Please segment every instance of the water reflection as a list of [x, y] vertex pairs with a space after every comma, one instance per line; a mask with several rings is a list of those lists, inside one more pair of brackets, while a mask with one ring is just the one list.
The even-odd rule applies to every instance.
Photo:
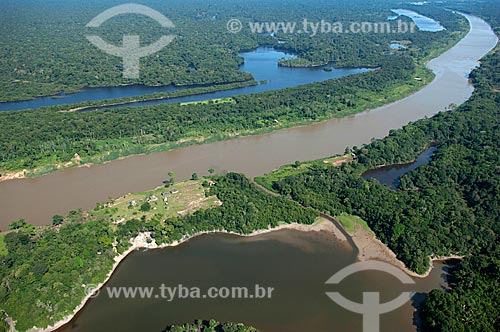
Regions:
[[400, 16], [405, 16], [411, 18], [413, 21], [421, 31], [436, 32], [445, 30], [447, 29], [434, 20], [428, 17], [422, 15], [410, 10], [402, 9], [394, 9], [390, 10], [399, 16], [391, 16], [387, 19], [391, 20], [395, 20]]
[[388, 185], [391, 189], [395, 190], [398, 188], [400, 179], [403, 175], [415, 169], [420, 166], [424, 165], [430, 162], [435, 151], [437, 147], [431, 147], [423, 152], [419, 155], [415, 162], [410, 163], [406, 164], [401, 164], [385, 166], [370, 170], [364, 173], [362, 177], [366, 179], [375, 179], [383, 184]]

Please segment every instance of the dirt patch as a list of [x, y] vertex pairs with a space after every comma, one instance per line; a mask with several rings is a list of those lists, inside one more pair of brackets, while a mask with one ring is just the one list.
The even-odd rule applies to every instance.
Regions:
[[342, 165], [342, 164], [349, 163], [353, 161], [353, 156], [349, 154], [343, 156], [327, 159], [322, 162], [329, 164], [328, 163], [335, 167], [338, 167]]
[[433, 268], [432, 262], [441, 261], [445, 261], [451, 259], [463, 259], [463, 256], [456, 255], [446, 256], [440, 256], [430, 257], [431, 261], [429, 269], [423, 274], [418, 274], [408, 269], [404, 263], [398, 259], [395, 253], [386, 245], [378, 239], [376, 237], [371, 231], [367, 230], [362, 227], [358, 227], [352, 235], [352, 238], [359, 250], [358, 257], [358, 261], [365, 261], [376, 260], [386, 262], [401, 269], [407, 274], [412, 277], [419, 278], [426, 278], [431, 272]]
[[23, 170], [23, 171], [7, 173], [4, 173], [0, 174], [0, 182], [5, 181], [11, 180], [20, 179], [26, 178], [25, 172], [27, 171], [25, 170]]

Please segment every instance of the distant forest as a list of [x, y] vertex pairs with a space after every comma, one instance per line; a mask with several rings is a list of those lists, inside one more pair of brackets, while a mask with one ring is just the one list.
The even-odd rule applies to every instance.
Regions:
[[[98, 51], [84, 37], [95, 30], [84, 27], [94, 16], [115, 5], [124, 3], [120, 1], [43, 1], [28, 0], [20, 2], [6, 2], [2, 4], [0, 38], [3, 49], [0, 53], [0, 101], [26, 99], [41, 95], [55, 94], [61, 91], [70, 92], [86, 87], [115, 86], [130, 84], [161, 85], [186, 85], [224, 83], [248, 80], [252, 76], [237, 70], [242, 61], [237, 52], [255, 48], [259, 45], [268, 45], [294, 52], [304, 59], [313, 62], [325, 62], [332, 61], [338, 66], [359, 66], [374, 65], [390, 51], [389, 44], [396, 37], [391, 34], [357, 34], [346, 36], [317, 36], [311, 39], [308, 35], [294, 34], [277, 37], [288, 42], [284, 44], [267, 34], [255, 34], [246, 29], [237, 34], [228, 33], [225, 22], [236, 17], [246, 24], [250, 21], [294, 21], [301, 22], [304, 17], [317, 18], [320, 12], [323, 19], [330, 21], [386, 21], [391, 9], [402, 5], [397, 1], [374, 2], [365, 0], [335, 1], [316, 0], [305, 2], [296, 0], [288, 1], [271, 1], [216, 0], [208, 2], [200, 0], [172, 1], [149, 0], [142, 3], [159, 11], [172, 20], [176, 27], [168, 32], [177, 36], [172, 44], [157, 54], [142, 59], [143, 67], [140, 80], [122, 79], [121, 59]], [[102, 26], [98, 33], [109, 42], [120, 46], [124, 34], [138, 34], [145, 45], [155, 41], [165, 32], [161, 26], [140, 15], [130, 15], [114, 18]], [[429, 54], [426, 45], [440, 39], [451, 32], [445, 31], [435, 34], [423, 33], [403, 34], [397, 38], [411, 41], [416, 46], [407, 52], [413, 56]], [[455, 16], [447, 12], [431, 10], [429, 14], [433, 15], [452, 31], [459, 30]]]
[[[83, 3], [61, 4], [55, 12], [52, 1], [42, 5], [28, 2], [8, 4], [0, 14], [6, 22], [0, 30], [0, 38], [8, 52], [0, 52], [0, 97], [9, 100], [86, 86], [105, 86], [136, 83], [155, 85], [162, 84], [210, 84], [252, 80], [251, 75], [238, 71], [241, 60], [237, 52], [266, 44], [297, 54], [299, 58], [312, 62], [332, 62], [334, 66], [369, 66], [377, 69], [370, 72], [295, 88], [234, 97], [231, 103], [208, 103], [183, 105], [178, 103], [138, 107], [130, 107], [84, 112], [59, 112], [87, 105], [83, 103], [30, 110], [0, 112], [0, 175], [29, 169], [28, 175], [44, 174], [70, 162], [77, 153], [83, 163], [98, 163], [129, 155], [169, 149], [201, 141], [207, 142], [262, 132], [349, 115], [399, 99], [419, 89], [432, 79], [432, 74], [424, 68], [425, 61], [445, 50], [462, 37], [469, 27], [464, 17], [436, 7], [423, 7], [418, 10], [436, 19], [448, 29], [440, 32], [421, 32], [402, 34], [380, 34], [324, 35], [311, 38], [297, 33], [275, 37], [247, 32], [232, 35], [225, 30], [228, 17], [237, 17], [246, 22], [251, 19], [260, 21], [301, 20], [305, 14], [316, 18], [318, 12], [334, 21], [386, 21], [396, 3], [384, 3], [361, 0], [333, 3], [318, 0], [307, 4], [298, 1], [265, 3], [269, 10], [264, 11], [258, 2], [222, 1], [209, 4], [190, 0], [179, 7], [179, 3], [151, 2], [151, 6], [171, 15], [171, 19], [179, 23], [176, 32], [179, 36], [173, 44], [155, 56], [145, 58], [145, 69], [140, 81], [124, 82], [121, 78], [120, 59], [105, 54], [82, 42], [82, 25], [92, 18], [92, 14], [104, 8], [102, 3]], [[130, 22], [117, 17], [112, 29], [103, 31], [111, 37], [121, 35]], [[409, 47], [392, 52], [389, 47], [396, 37]], [[139, 28], [145, 25], [138, 17], [133, 26]], [[13, 14], [20, 7], [26, 9], [20, 17]], [[29, 34], [38, 36], [27, 41], [21, 37]], [[47, 15], [40, 19], [40, 12]]]
[[[198, 231], [224, 229], [245, 234], [291, 221], [312, 225], [320, 211], [334, 215], [345, 213], [361, 216], [381, 240], [388, 245], [407, 266], [418, 273], [429, 268], [429, 256], [457, 254], [466, 256], [453, 271], [450, 291], [435, 290], [428, 295], [420, 310], [423, 327], [430, 331], [500, 331], [500, 125], [500, 51], [499, 47], [481, 61], [481, 66], [470, 75], [476, 89], [470, 100], [458, 108], [392, 131], [388, 137], [364, 146], [347, 148], [354, 160], [339, 167], [319, 163], [291, 175], [271, 178], [271, 188], [283, 196], [277, 197], [260, 192], [244, 175], [232, 173], [211, 178], [215, 183], [206, 187], [206, 195], [215, 195], [223, 202], [221, 206], [198, 211], [191, 215], [163, 220], [162, 215], [136, 219], [117, 225], [107, 218], [94, 218], [82, 211], [73, 211], [67, 216], [56, 218], [53, 226], [35, 227], [20, 220], [10, 225], [13, 231], [0, 237], [0, 308], [0, 331], [7, 329], [3, 321], [7, 314], [17, 321], [17, 330], [24, 331], [34, 326], [45, 327], [70, 313], [85, 295], [81, 284], [100, 283], [109, 271], [116, 255], [130, 247], [129, 239], [141, 232], [150, 232], [157, 242], [171, 242]], [[0, 113], [0, 169], [15, 170], [68, 161], [76, 152], [87, 158], [108, 152], [108, 158], [119, 156], [119, 150], [138, 151], [146, 145], [176, 142], [179, 138], [204, 136], [270, 128], [272, 123], [290, 124], [348, 114], [359, 108], [366, 96], [381, 96], [413, 78], [433, 49], [448, 46], [465, 26], [462, 20], [439, 8], [429, 7], [427, 14], [438, 18], [449, 30], [439, 34], [417, 34], [413, 43], [419, 47], [388, 57], [386, 43], [364, 40], [323, 53], [322, 41], [313, 47], [296, 35], [289, 42], [300, 57], [312, 61], [331, 60], [338, 64], [361, 65], [372, 64], [382, 70], [308, 86], [235, 98], [236, 104], [191, 105], [188, 112], [178, 104], [83, 113], [60, 113], [52, 109]], [[35, 13], [34, 1], [2, 4], [0, 38], [4, 52], [0, 52], [0, 89], [4, 99], [18, 99], [86, 86], [124, 84], [118, 73], [119, 61], [86, 47], [79, 49], [69, 33], [92, 18], [97, 2], [71, 3], [82, 10], [62, 4], [57, 12], [53, 11], [54, 1], [44, 2]], [[316, 13], [319, 7], [293, 0], [274, 4], [248, 1], [193, 1], [184, 1], [175, 11], [164, 2], [150, 2], [163, 9], [179, 24], [179, 33], [187, 42], [178, 44], [158, 58], [148, 59], [154, 68], [136, 83], [150, 84], [231, 82], [248, 79], [248, 75], [238, 72], [238, 51], [273, 42], [269, 36], [225, 35], [219, 23], [237, 12], [241, 18], [262, 20]], [[431, 144], [437, 147], [431, 162], [403, 176], [396, 192], [374, 180], [363, 180], [360, 173], [378, 166], [412, 161]], [[392, 2], [343, 1], [329, 12], [334, 18], [357, 19], [371, 15], [374, 20], [385, 19]], [[500, 9], [496, 0], [462, 2], [454, 8], [482, 15], [499, 31]], [[218, 331], [256, 331], [238, 324], [199, 321], [185, 326], [167, 327], [167, 331], [213, 330]], [[24, 24], [15, 25], [17, 6], [25, 7]], [[197, 53], [190, 48], [201, 40], [207, 40]], [[186, 71], [193, 64], [198, 70]], [[329, 0], [317, 4], [331, 5]], [[443, 4], [452, 8], [455, 2]]]

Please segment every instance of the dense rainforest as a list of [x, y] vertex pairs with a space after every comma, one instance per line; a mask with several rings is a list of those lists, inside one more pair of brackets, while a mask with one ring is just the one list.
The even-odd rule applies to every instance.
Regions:
[[[481, 61], [481, 67], [473, 71], [471, 77], [476, 89], [470, 100], [457, 109], [412, 123], [399, 130], [392, 131], [388, 137], [359, 148], [354, 147], [345, 151], [353, 154], [353, 161], [337, 168], [319, 161], [297, 170], [276, 172], [258, 181], [303, 205], [334, 215], [346, 213], [364, 218], [380, 240], [387, 244], [410, 269], [422, 273], [429, 268], [429, 256], [445, 256], [456, 254], [465, 256], [454, 273], [449, 291], [435, 290], [426, 299], [422, 311], [424, 326], [431, 331], [498, 331], [500, 324], [499, 298], [500, 260], [498, 247], [500, 232], [500, 110], [500, 52], [498, 48]], [[436, 150], [430, 162], [402, 176], [395, 191], [373, 179], [365, 180], [361, 176], [365, 171], [383, 165], [410, 162], [431, 145], [435, 146]]]
[[180, 140], [203, 138], [207, 140], [222, 136], [229, 136], [244, 132], [277, 128], [306, 121], [316, 121], [330, 117], [346, 115], [368, 108], [373, 101], [380, 103], [380, 97], [398, 98], [392, 95], [392, 88], [408, 81], [415, 87], [421, 86], [420, 82], [414, 81], [415, 65], [410, 57], [402, 56], [396, 59], [382, 63], [383, 69], [360, 75], [354, 75], [311, 85], [306, 89], [300, 87], [251, 95], [234, 96], [232, 103], [167, 104], [144, 107], [130, 107], [84, 112], [59, 112], [55, 109], [0, 112], [0, 168], [8, 170], [31, 169], [49, 163], [57, 163], [69, 161], [77, 152], [84, 161], [98, 157], [112, 159], [124, 154], [139, 153], [151, 146], [162, 144], [173, 146]]
[[243, 175], [232, 173], [222, 176], [216, 176], [210, 179], [211, 185], [206, 185], [206, 196], [215, 196], [222, 202], [222, 206], [199, 210], [187, 216], [166, 218], [159, 213], [147, 218], [145, 214], [118, 225], [111, 219], [112, 209], [108, 206], [97, 206], [95, 212], [72, 211], [67, 217], [54, 217], [54, 226], [36, 227], [25, 223], [21, 220], [11, 224], [12, 231], [0, 237], [5, 246], [0, 252], [0, 307], [14, 320], [18, 331], [24, 331], [34, 326], [44, 327], [57, 321], [71, 313], [84, 297], [84, 285], [100, 283], [109, 272], [114, 262], [114, 257], [126, 251], [132, 244], [128, 241], [142, 232], [148, 232], [157, 243], [171, 243], [182, 238], [202, 231], [223, 230], [247, 234], [257, 230], [277, 226], [282, 223], [292, 223], [313, 224], [319, 214], [311, 209], [304, 209], [299, 205], [285, 198], [271, 196], [260, 191]]
[[374, 65], [390, 51], [389, 45], [395, 37], [413, 43], [412, 50], [402, 51], [425, 56], [431, 51], [433, 42], [442, 39], [457, 30], [455, 16], [441, 10], [431, 10], [430, 14], [447, 26], [451, 30], [433, 34], [421, 32], [410, 34], [357, 34], [346, 36], [334, 36], [327, 34], [313, 38], [297, 33], [275, 38], [265, 33], [252, 33], [248, 27], [237, 34], [228, 33], [225, 22], [233, 18], [239, 18], [246, 28], [248, 22], [268, 22], [291, 21], [301, 22], [304, 17], [316, 20], [351, 22], [355, 21], [384, 22], [391, 13], [390, 9], [401, 5], [398, 0], [381, 3], [364, 0], [334, 2], [322, 0], [316, 0], [305, 3], [297, 0], [267, 2], [263, 1], [219, 0], [208, 3], [202, 0], [172, 1], [149, 0], [142, 3], [166, 15], [175, 25], [175, 29], [165, 29], [150, 19], [136, 14], [114, 18], [100, 27], [98, 33], [109, 42], [120, 46], [123, 34], [138, 34], [142, 44], [146, 45], [157, 40], [165, 32], [176, 35], [174, 42], [156, 54], [141, 59], [141, 77], [137, 79], [122, 79], [121, 59], [99, 51], [86, 40], [85, 36], [96, 33], [95, 29], [84, 27], [92, 18], [112, 6], [122, 4], [122, 1], [103, 1], [70, 2], [29, 0], [20, 2], [9, 2], [2, 4], [0, 38], [2, 49], [0, 53], [0, 101], [26, 99], [36, 96], [75, 91], [84, 87], [115, 86], [130, 84], [161, 85], [192, 85], [237, 82], [251, 79], [251, 75], [237, 70], [242, 60], [238, 55], [239, 51], [253, 49], [259, 45], [269, 45], [297, 53], [303, 60], [324, 62], [333, 61], [336, 66], [359, 66]]
[[[461, 261], [452, 273], [450, 283], [452, 288], [448, 291], [434, 290], [427, 297], [421, 309], [421, 315], [425, 329], [431, 331], [453, 332], [458, 331], [500, 331], [500, 249], [497, 231], [497, 238], [495, 242], [478, 253]], [[494, 99], [494, 103], [488, 105], [499, 108], [500, 72], [500, 57], [498, 53], [483, 60], [481, 69], [473, 72], [472, 77], [478, 94], [486, 100]], [[500, 10], [496, 1], [466, 1], [453, 6], [460, 10], [477, 14], [481, 16], [491, 24], [496, 33], [500, 35]], [[494, 202], [492, 215], [497, 217], [496, 222], [498, 222], [498, 202], [500, 198], [500, 193], [497, 191], [492, 193]], [[496, 163], [497, 173], [500, 166]], [[484, 197], [480, 197], [488, 201], [492, 201]], [[496, 93], [497, 98], [493, 98]], [[496, 121], [498, 127], [498, 117]], [[498, 136], [496, 144], [498, 145]]]
[[[225, 25], [220, 22], [235, 16], [247, 21], [298, 20], [306, 14], [316, 17], [319, 8], [324, 16], [339, 21], [386, 21], [392, 7], [397, 7], [398, 3], [379, 4], [358, 0], [347, 7], [319, 0], [314, 4], [287, 3], [286, 10], [278, 9], [280, 2], [269, 4], [269, 11], [262, 12], [256, 2], [230, 3], [221, 2], [201, 11], [206, 6], [194, 1], [180, 9], [164, 10], [180, 20], [178, 29], [182, 31], [179, 45], [169, 48], [148, 60], [154, 62], [143, 77], [160, 77], [167, 72], [180, 81], [132, 82], [146, 84], [209, 84], [242, 81], [252, 84], [252, 77], [237, 71], [242, 59], [238, 57], [238, 51], [268, 45], [298, 54], [301, 60], [331, 62], [337, 66], [369, 66], [376, 69], [367, 73], [295, 88], [233, 97], [230, 103], [168, 104], [137, 107], [127, 107], [85, 112], [60, 112], [66, 110], [89, 106], [89, 103], [49, 107], [33, 110], [0, 112], [0, 174], [25, 170], [36, 170], [26, 175], [42, 174], [62, 166], [103, 162], [127, 155], [164, 150], [200, 141], [207, 142], [349, 115], [393, 101], [419, 89], [430, 81], [432, 74], [423, 67], [424, 61], [449, 47], [461, 38], [467, 29], [467, 21], [461, 16], [433, 6], [425, 10], [426, 14], [439, 20], [448, 29], [440, 32], [422, 32], [399, 34], [353, 34], [348, 38], [344, 36], [320, 36], [313, 38], [297, 34], [287, 35], [288, 41], [266, 35], [247, 32], [235, 35], [224, 32]], [[48, 25], [46, 21], [32, 19], [29, 25], [17, 25], [4, 36], [7, 53], [0, 53], [0, 77], [4, 76], [1, 96], [11, 100], [12, 84], [63, 85], [71, 82], [85, 86], [127, 84], [110, 78], [119, 66], [112, 57], [102, 56], [92, 48], [75, 51], [71, 49], [76, 41], [65, 35], [81, 28], [66, 22], [67, 28], [51, 34], [56, 23]], [[40, 52], [27, 52], [24, 45], [12, 46], [11, 32], [28, 27], [33, 34], [44, 35], [31, 42], [39, 43], [50, 37], [50, 42], [58, 41], [57, 56]], [[121, 35], [126, 22], [116, 18], [117, 24], [105, 31], [112, 37]], [[76, 18], [78, 22], [90, 19], [90, 3], [83, 8]], [[171, 94], [144, 95], [133, 99], [167, 98], [187, 92], [183, 91]], [[389, 48], [391, 42], [404, 42], [407, 48], [396, 51]], [[31, 69], [14, 70], [11, 61], [20, 62]], [[67, 65], [83, 75], [73, 75], [64, 83], [68, 76]], [[219, 85], [220, 89], [238, 87], [242, 83]], [[224, 14], [216, 13], [222, 4], [229, 9]], [[19, 83], [23, 75], [29, 75], [30, 83]], [[34, 8], [26, 7], [26, 19], [30, 18]], [[39, 10], [48, 11], [54, 3], [49, 2]], [[184, 74], [178, 74], [179, 68], [171, 68], [171, 63], [179, 64]], [[58, 14], [73, 9], [62, 5]], [[8, 15], [9, 10], [18, 10], [13, 4], [2, 15]], [[126, 99], [105, 102], [118, 103], [131, 101]], [[87, 75], [97, 75], [103, 79], [91, 79]], [[84, 61], [78, 57], [93, 54]], [[183, 77], [186, 71], [190, 72], [190, 78]], [[79, 162], [74, 162], [75, 153], [79, 156]], [[57, 79], [51, 75], [57, 68]], [[55, 66], [51, 71], [43, 66]], [[58, 22], [64, 18], [54, 18], [54, 22]], [[139, 21], [133, 27], [142, 27]], [[40, 45], [30, 45], [34, 50]], [[73, 55], [79, 59], [74, 64]], [[64, 63], [58, 60], [64, 55]], [[151, 2], [161, 8], [162, 4]], [[182, 60], [175, 58], [182, 55]]]
[[[482, 60], [482, 66], [471, 74], [477, 88], [472, 98], [456, 111], [441, 113], [431, 119], [427, 119], [412, 123], [399, 130], [392, 131], [388, 137], [364, 147], [351, 149], [356, 160], [339, 168], [315, 165], [298, 174], [275, 180], [272, 185], [273, 189], [303, 204], [333, 215], [344, 213], [355, 214], [365, 219], [383, 242], [388, 244], [409, 267], [418, 272], [424, 272], [428, 267], [428, 256], [449, 255], [455, 253], [467, 254], [480, 251], [496, 241], [499, 228], [498, 219], [500, 215], [498, 169], [500, 152], [498, 144], [500, 132], [498, 127], [499, 109], [498, 105], [500, 97], [496, 91], [499, 81], [490, 81], [497, 78], [499, 55], [498, 50]], [[394, 191], [374, 180], [367, 181], [359, 175], [365, 171], [380, 166], [412, 161], [431, 144], [437, 147], [431, 162], [403, 176], [400, 180], [399, 191]]]

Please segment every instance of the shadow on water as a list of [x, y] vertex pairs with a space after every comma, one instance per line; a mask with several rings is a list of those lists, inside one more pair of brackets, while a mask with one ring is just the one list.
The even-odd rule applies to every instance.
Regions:
[[430, 147], [430, 148], [421, 153], [415, 161], [411, 163], [403, 164], [399, 164], [380, 167], [375, 169], [369, 170], [362, 174], [362, 177], [367, 180], [370, 179], [376, 179], [381, 183], [389, 186], [392, 190], [397, 190], [401, 177], [407, 173], [414, 170], [420, 166], [427, 164], [432, 160], [432, 157], [437, 147]]
[[420, 307], [424, 302], [427, 294], [424, 292], [418, 292], [413, 296], [412, 301], [412, 306], [416, 309], [413, 315], [413, 323], [415, 327], [416, 325], [416, 331], [419, 332], [424, 331], [423, 323], [421, 318], [419, 309]]
[[[451, 259], [446, 261], [442, 262], [443, 265], [441, 269], [440, 277], [443, 282], [439, 288], [442, 291], [446, 291], [453, 287], [455, 283], [454, 282], [453, 276], [461, 261], [457, 259]], [[420, 309], [424, 302], [428, 293], [426, 292], [416, 292], [412, 299], [412, 306], [415, 310], [413, 316], [413, 324], [416, 328], [416, 332], [423, 332], [426, 330], [424, 328]]]

